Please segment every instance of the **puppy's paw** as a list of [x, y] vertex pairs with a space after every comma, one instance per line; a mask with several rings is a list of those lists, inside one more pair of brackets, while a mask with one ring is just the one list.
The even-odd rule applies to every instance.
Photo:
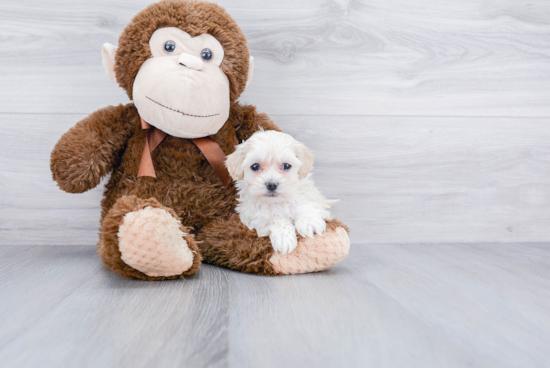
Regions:
[[283, 254], [287, 254], [291, 252], [296, 248], [297, 244], [297, 239], [294, 226], [288, 222], [277, 222], [272, 225], [270, 232], [270, 239], [274, 250]]
[[326, 228], [326, 222], [320, 217], [304, 217], [298, 218], [295, 222], [295, 227], [298, 232], [302, 237], [306, 237], [313, 238], [315, 233], [316, 234], [322, 235]]

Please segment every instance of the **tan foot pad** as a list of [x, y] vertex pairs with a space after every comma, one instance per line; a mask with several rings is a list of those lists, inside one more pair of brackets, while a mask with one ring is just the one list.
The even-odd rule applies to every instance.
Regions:
[[119, 244], [122, 259], [125, 263], [151, 277], [179, 275], [193, 266], [193, 254], [184, 238], [185, 233], [180, 228], [180, 222], [164, 209], [146, 207], [140, 210], [126, 214], [118, 232]]
[[296, 274], [320, 271], [330, 268], [344, 259], [349, 252], [350, 242], [348, 233], [343, 227], [338, 227], [333, 230], [328, 230], [321, 236], [317, 235], [313, 238], [301, 238], [296, 249], [289, 254], [274, 253], [270, 260], [275, 271], [282, 274]]

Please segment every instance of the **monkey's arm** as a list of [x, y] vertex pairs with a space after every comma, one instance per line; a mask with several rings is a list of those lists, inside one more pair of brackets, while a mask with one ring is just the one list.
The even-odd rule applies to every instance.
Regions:
[[269, 117], [267, 114], [258, 112], [254, 106], [250, 105], [241, 105], [237, 103], [232, 109], [231, 112], [233, 118], [237, 125], [235, 126], [239, 143], [249, 138], [250, 136], [261, 128], [265, 130], [271, 130], [282, 131]]
[[125, 105], [111, 106], [98, 110], [79, 122], [61, 137], [52, 151], [50, 166], [53, 178], [62, 190], [71, 193], [81, 193], [96, 187], [102, 178], [111, 171], [120, 151], [125, 145], [135, 126], [135, 117], [138, 113], [132, 104]]

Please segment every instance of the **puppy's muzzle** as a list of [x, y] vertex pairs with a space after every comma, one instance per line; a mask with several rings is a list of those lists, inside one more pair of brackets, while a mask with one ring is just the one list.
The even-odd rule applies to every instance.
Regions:
[[270, 181], [265, 183], [266, 187], [269, 190], [267, 191], [273, 192], [277, 189], [278, 185], [278, 183], [273, 181]]

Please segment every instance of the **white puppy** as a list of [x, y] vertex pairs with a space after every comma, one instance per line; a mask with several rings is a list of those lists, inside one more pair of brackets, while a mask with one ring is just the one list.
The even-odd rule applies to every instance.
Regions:
[[235, 152], [227, 157], [226, 165], [231, 176], [235, 180], [239, 195], [236, 211], [240, 216], [241, 221], [251, 230], [255, 229], [260, 237], [269, 235], [274, 250], [286, 254], [292, 252], [297, 245], [296, 230], [302, 237], [313, 237], [315, 233], [322, 234], [326, 228], [325, 219], [330, 219], [331, 215], [328, 210], [335, 201], [327, 200], [314, 185], [310, 172], [313, 164], [314, 155], [306, 146], [287, 134], [275, 131], [257, 131], [245, 142], [237, 146]]

